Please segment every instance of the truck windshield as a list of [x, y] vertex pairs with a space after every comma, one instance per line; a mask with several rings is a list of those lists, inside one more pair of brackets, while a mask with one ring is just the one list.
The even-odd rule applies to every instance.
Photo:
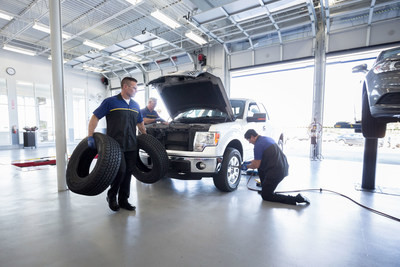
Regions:
[[212, 109], [192, 109], [179, 114], [175, 119], [188, 118], [199, 118], [218, 117], [223, 117], [225, 118], [227, 116], [226, 113], [222, 112], [218, 110]]

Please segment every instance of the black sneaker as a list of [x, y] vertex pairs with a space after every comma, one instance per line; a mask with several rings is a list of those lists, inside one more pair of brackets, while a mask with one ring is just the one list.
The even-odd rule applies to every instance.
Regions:
[[127, 200], [122, 200], [124, 201], [119, 201], [119, 207], [130, 211], [134, 211], [136, 208], [136, 207], [131, 205]]
[[108, 197], [106, 198], [109, 205], [109, 208], [114, 211], [118, 211], [120, 208], [120, 207], [117, 202], [115, 197], [111, 197], [111, 198]]
[[299, 194], [294, 198], [296, 198], [296, 202], [299, 203], [306, 203], [307, 205], [311, 203], [310, 202], [309, 199], [305, 197], [300, 194]]

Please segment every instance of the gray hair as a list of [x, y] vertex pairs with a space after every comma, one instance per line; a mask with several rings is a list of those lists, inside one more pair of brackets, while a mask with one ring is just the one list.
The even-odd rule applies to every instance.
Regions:
[[157, 103], [157, 98], [154, 97], [150, 97], [148, 100], [148, 102], [152, 102]]

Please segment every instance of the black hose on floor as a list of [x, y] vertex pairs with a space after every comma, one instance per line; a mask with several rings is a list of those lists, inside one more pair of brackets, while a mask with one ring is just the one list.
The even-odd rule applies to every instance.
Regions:
[[[349, 200], [363, 208], [368, 210], [369, 211], [382, 216], [398, 222], [400, 222], [400, 218], [395, 217], [380, 211], [373, 209], [358, 202], [348, 196], [332, 190], [320, 188], [312, 188], [308, 189], [293, 190], [285, 191], [275, 191], [275, 193], [293, 193], [293, 192], [318, 191], [320, 194], [324, 191], [339, 195]], [[254, 175], [254, 173], [252, 173], [248, 179], [247, 184], [247, 186], [249, 182]], [[250, 189], [249, 187], [249, 189], [254, 191], [258, 191], [259, 190]]]

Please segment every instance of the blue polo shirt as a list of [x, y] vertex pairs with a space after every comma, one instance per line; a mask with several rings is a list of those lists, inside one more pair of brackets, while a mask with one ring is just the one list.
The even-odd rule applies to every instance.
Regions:
[[256, 141], [254, 145], [254, 159], [257, 160], [262, 160], [262, 158], [264, 151], [272, 145], [276, 143], [275, 142], [272, 138], [265, 136], [259, 136]]
[[157, 110], [150, 111], [147, 106], [145, 108], [141, 109], [141, 113], [143, 117], [144, 118], [155, 119], [159, 118], [161, 119], [159, 120], [164, 122], [166, 120], [164, 120], [158, 116], [160, 115], [155, 111]]
[[100, 104], [100, 106], [92, 113], [99, 119], [106, 117], [107, 127], [107, 135], [115, 139], [120, 145], [122, 152], [137, 150], [136, 132], [136, 128], [137, 124], [143, 122], [143, 117], [142, 117], [138, 103], [131, 99], [130, 98], [129, 105], [122, 97], [120, 93], [118, 95], [107, 98]]

